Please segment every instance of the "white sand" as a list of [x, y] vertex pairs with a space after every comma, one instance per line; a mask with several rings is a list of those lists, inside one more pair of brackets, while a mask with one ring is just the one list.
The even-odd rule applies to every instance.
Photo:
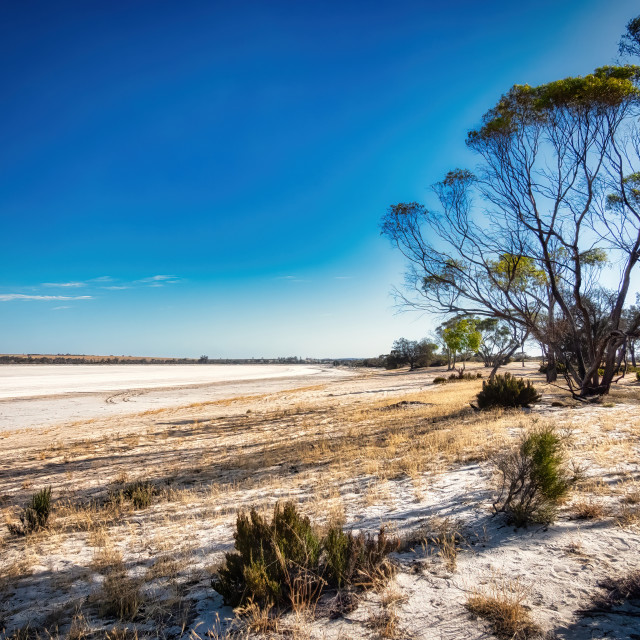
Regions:
[[276, 391], [350, 377], [351, 372], [327, 366], [309, 365], [1, 365], [0, 370], [0, 431], [45, 426], [79, 420], [88, 420], [235, 397]]
[[323, 367], [304, 365], [115, 365], [0, 365], [0, 399], [8, 399], [83, 392], [93, 392], [170, 387], [245, 380], [253, 380], [314, 375], [323, 372]]
[[[602, 578], [623, 575], [639, 566], [640, 520], [625, 522], [619, 517], [621, 508], [637, 509], [635, 502], [626, 502], [640, 482], [638, 461], [640, 405], [633, 403], [552, 407], [548, 397], [531, 414], [571, 431], [571, 458], [584, 467], [584, 475], [599, 483], [562, 506], [554, 525], [515, 530], [490, 509], [495, 486], [490, 459], [451, 463], [414, 477], [401, 474], [380, 483], [380, 495], [364, 500], [371, 477], [355, 476], [332, 499], [343, 505], [348, 528], [375, 532], [382, 522], [398, 533], [417, 532], [447, 518], [463, 536], [455, 569], [445, 567], [433, 544], [395, 555], [399, 571], [392, 584], [403, 598], [396, 607], [404, 637], [425, 640], [479, 640], [493, 637], [488, 624], [465, 610], [466, 599], [477, 590], [490, 593], [492, 584], [519, 585], [526, 593], [525, 603], [535, 622], [559, 640], [588, 640], [605, 637], [626, 640], [640, 639], [640, 610], [632, 602], [612, 612], [583, 615]], [[334, 380], [329, 385], [302, 390], [137, 416], [121, 413], [116, 418], [86, 424], [91, 437], [113, 433], [114, 454], [104, 454], [97, 439], [72, 447], [82, 428], [77, 424], [44, 429], [35, 440], [31, 431], [7, 433], [0, 440], [0, 452], [6, 457], [6, 471], [0, 470], [0, 494], [5, 500], [5, 513], [13, 512], [39, 486], [53, 485], [58, 495], [75, 496], [79, 487], [86, 487], [85, 499], [107, 489], [120, 464], [136, 477], [142, 470], [154, 477], [153, 464], [168, 455], [194, 461], [215, 491], [218, 466], [199, 456], [223, 452], [257, 452], [259, 443], [293, 442], [305, 431], [318, 434], [320, 444], [331, 434], [324, 410], [336, 404], [354, 406], [387, 397], [390, 404], [418, 391], [437, 394], [443, 389], [429, 384], [435, 372], [368, 372], [361, 377], [330, 369], [311, 375], [309, 384]], [[211, 588], [208, 568], [218, 564], [233, 546], [235, 510], [269, 499], [294, 499], [302, 505], [323, 496], [330, 485], [319, 486], [326, 471], [322, 465], [298, 487], [283, 482], [291, 472], [277, 465], [261, 472], [272, 473], [271, 481], [248, 486], [230, 483], [209, 501], [196, 491], [175, 502], [159, 502], [108, 529], [135, 575], [141, 575], [164, 553], [188, 549], [194, 580], [185, 587], [186, 598], [194, 604], [195, 615], [184, 635], [179, 625], [163, 629], [166, 638], [203, 638], [219, 617], [222, 621], [234, 615]], [[0, 620], [9, 630], [39, 620], [68, 604], [81, 603], [95, 628], [114, 624], [112, 620], [100, 621], [89, 600], [100, 587], [89, 570], [97, 548], [86, 531], [60, 531], [29, 546], [31, 564], [9, 582], [0, 601]], [[324, 617], [302, 622], [297, 636], [273, 636], [325, 640], [376, 640], [381, 636], [367, 625], [370, 617], [380, 611], [380, 593], [366, 593], [357, 609], [334, 621]], [[153, 391], [113, 405], [102, 400], [102, 406], [133, 412], [139, 399], [190, 392], [195, 397], [263, 394], [268, 389], [301, 387], [304, 376], [230, 382]], [[22, 539], [9, 536], [0, 531], [0, 573], [24, 559]], [[107, 391], [86, 394], [4, 401], [0, 408], [15, 402], [56, 412], [56, 402], [77, 398], [114, 397]], [[586, 498], [604, 506], [606, 514], [594, 520], [578, 520], [571, 501]], [[135, 622], [142, 638], [158, 637], [151, 618]], [[311, 413], [286, 413], [297, 406], [308, 407], [324, 398]], [[162, 587], [162, 581], [147, 584], [151, 596]], [[284, 625], [299, 625], [294, 615], [285, 616]], [[169, 444], [161, 450], [159, 433], [166, 434]], [[513, 427], [517, 430], [521, 415], [513, 413]]]

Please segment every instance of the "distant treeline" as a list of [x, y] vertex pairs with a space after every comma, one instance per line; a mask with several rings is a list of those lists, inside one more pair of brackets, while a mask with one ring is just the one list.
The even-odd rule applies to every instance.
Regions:
[[62, 354], [53, 355], [33, 354], [5, 354], [0, 356], [0, 364], [328, 364], [336, 366], [363, 366], [362, 363], [368, 361], [349, 359], [326, 359], [300, 358], [296, 356], [272, 358], [211, 358], [204, 356], [197, 358], [168, 358], [124, 356], [97, 356]]

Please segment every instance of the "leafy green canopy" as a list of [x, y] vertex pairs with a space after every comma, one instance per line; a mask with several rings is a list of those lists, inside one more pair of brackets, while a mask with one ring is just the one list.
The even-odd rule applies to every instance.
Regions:
[[640, 66], [627, 65], [625, 66], [604, 66], [583, 77], [570, 77], [534, 87], [527, 85], [514, 85], [507, 94], [502, 97], [497, 105], [485, 114], [482, 128], [468, 133], [468, 144], [489, 139], [497, 135], [513, 135], [524, 126], [546, 123], [559, 108], [579, 111], [621, 106], [625, 104], [640, 101], [640, 90], [637, 85], [640, 80]]
[[454, 324], [443, 331], [443, 338], [448, 348], [455, 353], [476, 352], [480, 346], [482, 335], [476, 328], [476, 321], [472, 319], [462, 318]]

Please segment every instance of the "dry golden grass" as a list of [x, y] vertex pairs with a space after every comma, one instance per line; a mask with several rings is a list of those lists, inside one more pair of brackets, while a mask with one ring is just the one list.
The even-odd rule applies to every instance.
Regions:
[[[275, 500], [295, 499], [304, 513], [321, 522], [340, 522], [369, 506], [393, 507], [401, 485], [418, 499], [429, 492], [429, 483], [435, 476], [461, 464], [486, 461], [539, 421], [553, 420], [552, 414], [541, 417], [516, 411], [474, 412], [468, 405], [481, 386], [481, 380], [416, 391], [329, 394], [327, 385], [191, 405], [183, 408], [152, 411], [126, 419], [93, 420], [88, 433], [86, 424], [39, 434], [35, 439], [13, 431], [0, 440], [0, 453], [8, 463], [0, 473], [3, 513], [8, 514], [38, 487], [53, 485], [54, 502], [49, 531], [27, 540], [3, 536], [1, 575], [5, 586], [28, 579], [31, 568], [48, 557], [84, 552], [73, 561], [101, 586], [89, 598], [95, 608], [130, 621], [139, 615], [142, 592], [147, 598], [144, 615], [161, 626], [187, 618], [185, 599], [180, 587], [192, 574], [221, 559], [221, 548], [212, 550], [206, 546], [217, 539], [230, 541], [238, 507], [253, 506], [270, 511]], [[639, 421], [625, 418], [627, 395], [614, 407], [560, 408], [574, 428], [570, 454], [577, 460], [587, 460], [595, 472], [581, 483], [577, 512], [597, 518], [597, 506], [612, 495], [619, 499], [618, 521], [627, 527], [636, 524], [639, 478], [617, 472], [620, 459], [640, 462], [634, 443], [640, 435]], [[461, 539], [455, 523], [431, 524], [426, 545], [452, 572], [456, 567]], [[116, 500], [112, 497], [136, 479], [147, 481], [154, 487], [152, 504], [136, 510], [129, 499]], [[391, 630], [397, 603], [382, 606], [387, 622]], [[252, 612], [256, 620], [233, 632], [241, 635], [264, 618], [264, 612]], [[380, 387], [393, 387], [402, 376], [381, 377]], [[303, 636], [303, 624], [289, 633]], [[598, 427], [588, 430], [583, 415]], [[606, 474], [618, 473], [618, 482], [611, 482]], [[89, 628], [94, 613], [84, 611]]]
[[434, 519], [431, 524], [431, 531], [425, 538], [423, 544], [424, 551], [427, 556], [432, 555], [434, 551], [438, 554], [447, 570], [451, 572], [455, 571], [457, 566], [457, 558], [460, 545], [464, 544], [465, 540], [457, 523], [456, 523], [447, 518], [443, 519]]
[[398, 611], [398, 607], [407, 601], [407, 597], [396, 587], [392, 585], [386, 588], [381, 595], [380, 600], [380, 609], [376, 612], [372, 612], [369, 616], [366, 622], [366, 626], [372, 630], [377, 638], [388, 640], [400, 640], [409, 637], [403, 628], [401, 622], [401, 616]]
[[572, 510], [577, 518], [582, 519], [599, 519], [605, 516], [607, 512], [602, 502], [598, 502], [591, 497], [586, 499], [582, 498], [572, 504]]
[[94, 595], [93, 602], [99, 609], [101, 615], [111, 618], [115, 617], [121, 621], [133, 621], [137, 616], [143, 601], [140, 589], [140, 581], [128, 575], [126, 569], [122, 563], [117, 563], [108, 568], [100, 591]]
[[490, 589], [485, 592], [477, 591], [466, 601], [466, 608], [473, 614], [487, 621], [491, 625], [493, 633], [499, 638], [506, 640], [526, 640], [538, 636], [540, 632], [540, 627], [534, 623], [527, 608], [524, 604], [527, 593], [519, 582], [500, 579], [494, 579]]

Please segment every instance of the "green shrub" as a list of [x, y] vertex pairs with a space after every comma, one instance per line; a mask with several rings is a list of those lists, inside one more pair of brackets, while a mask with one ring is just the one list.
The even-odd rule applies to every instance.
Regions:
[[235, 607], [251, 601], [260, 605], [292, 606], [302, 598], [310, 600], [318, 598], [326, 587], [363, 587], [375, 580], [390, 575], [392, 568], [385, 557], [397, 546], [397, 541], [388, 539], [383, 528], [377, 537], [369, 535], [346, 533], [336, 526], [330, 528], [326, 536], [322, 537], [307, 518], [298, 514], [294, 503], [288, 502], [284, 506], [276, 505], [271, 523], [253, 509], [248, 513], [239, 513], [235, 535], [235, 551], [226, 554], [224, 565], [212, 581], [213, 588], [222, 595], [226, 603]]
[[33, 494], [28, 504], [24, 508], [20, 516], [21, 525], [13, 524], [8, 525], [10, 532], [19, 535], [25, 535], [42, 529], [46, 527], [50, 515], [51, 507], [51, 497], [52, 491], [50, 486]]
[[110, 502], [122, 505], [125, 501], [132, 502], [134, 509], [142, 509], [150, 506], [152, 502], [153, 496], [157, 494], [157, 490], [151, 482], [143, 480], [137, 480], [127, 484], [121, 490], [113, 490], [108, 498]]
[[[556, 370], [558, 374], [564, 374], [566, 371], [566, 365], [560, 362], [556, 362]], [[547, 373], [549, 365], [547, 364], [542, 364], [539, 368], [539, 372], [542, 373]]]
[[525, 526], [532, 522], [551, 522], [554, 518], [557, 504], [568, 492], [577, 479], [576, 475], [572, 475], [566, 470], [561, 439], [551, 426], [532, 431], [514, 450], [496, 460], [496, 467], [502, 475], [502, 485], [497, 499], [494, 503], [494, 511], [506, 513], [510, 521], [517, 526]]
[[294, 504], [289, 502], [282, 507], [277, 503], [271, 524], [253, 508], [249, 514], [238, 513], [236, 531], [234, 535], [236, 552], [226, 554], [226, 563], [212, 583], [214, 589], [224, 597], [225, 601], [235, 607], [250, 599], [260, 604], [290, 602], [291, 572], [300, 567], [319, 575], [318, 566], [321, 548], [320, 538], [314, 531], [308, 518], [298, 515]]
[[324, 576], [329, 586], [341, 588], [345, 585], [349, 586], [364, 587], [374, 584], [379, 580], [384, 580], [392, 574], [392, 565], [386, 561], [386, 557], [393, 551], [398, 548], [398, 541], [387, 537], [383, 526], [377, 537], [362, 533], [354, 535], [350, 532], [346, 533], [339, 527], [332, 527], [322, 542], [326, 553], [326, 570]]
[[441, 376], [434, 378], [433, 383], [436, 384], [444, 384], [450, 382], [464, 381], [471, 380], [475, 380], [483, 377], [482, 373], [479, 372], [475, 374], [469, 373], [465, 373], [461, 375], [456, 373], [452, 373], [446, 378]]
[[156, 492], [154, 487], [149, 481], [137, 481], [127, 485], [124, 489], [123, 492], [124, 497], [132, 502], [134, 508], [139, 509], [145, 508], [151, 505], [152, 498]]
[[636, 378], [639, 382], [640, 380], [640, 371], [636, 371]]
[[504, 375], [496, 375], [493, 381], [484, 381], [481, 392], [477, 396], [478, 407], [481, 409], [489, 409], [497, 406], [506, 407], [526, 407], [540, 400], [540, 396], [530, 382], [513, 376], [506, 372]]
[[456, 374], [452, 374], [448, 377], [450, 381], [460, 381], [473, 380], [478, 379], [483, 377], [481, 372], [476, 373], [478, 374], [466, 373]]

